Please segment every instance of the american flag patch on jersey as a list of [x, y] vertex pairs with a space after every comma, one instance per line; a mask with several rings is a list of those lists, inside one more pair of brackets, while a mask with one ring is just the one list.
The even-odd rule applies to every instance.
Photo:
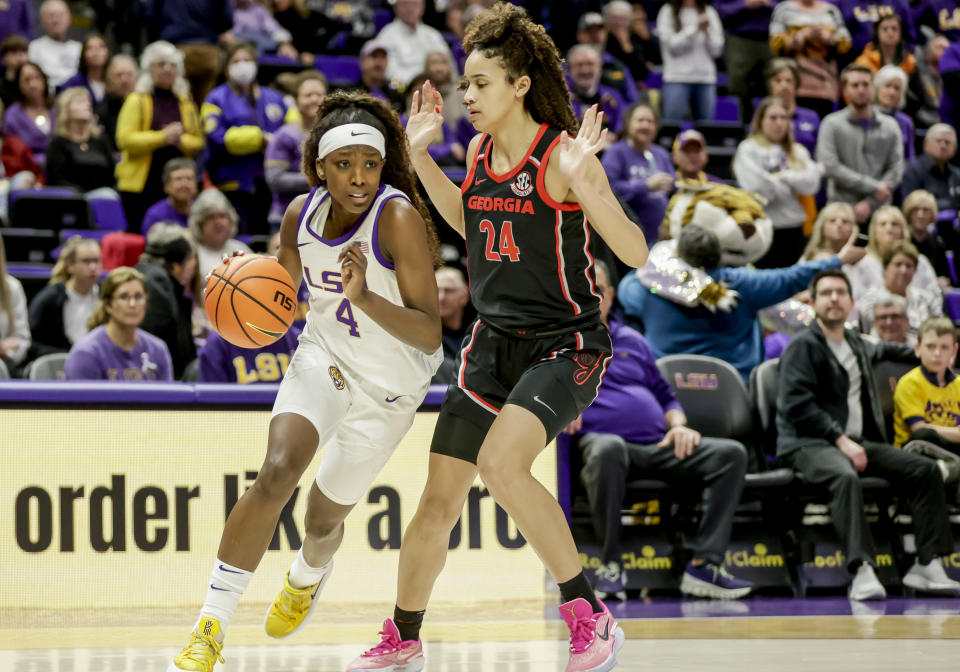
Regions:
[[369, 254], [370, 249], [369, 247], [369, 243], [366, 241], [360, 241], [359, 243], [360, 251], [364, 254]]

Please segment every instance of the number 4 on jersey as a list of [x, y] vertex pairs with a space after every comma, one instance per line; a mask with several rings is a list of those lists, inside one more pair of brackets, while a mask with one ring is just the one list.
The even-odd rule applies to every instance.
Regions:
[[341, 302], [336, 311], [337, 320], [349, 327], [348, 333], [354, 337], [360, 337], [358, 326], [353, 314], [351, 305], [348, 299], [344, 298]]
[[500, 262], [505, 255], [512, 262], [518, 262], [520, 251], [515, 243], [512, 231], [512, 221], [503, 221], [501, 228], [499, 245], [496, 240], [496, 229], [491, 221], [485, 219], [480, 222], [480, 231], [486, 235], [485, 257], [489, 261]]

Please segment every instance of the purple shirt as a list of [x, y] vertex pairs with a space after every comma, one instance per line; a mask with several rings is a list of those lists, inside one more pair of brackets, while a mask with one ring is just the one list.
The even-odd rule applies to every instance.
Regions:
[[7, 109], [2, 129], [3, 134], [18, 136], [31, 150], [37, 163], [42, 166], [45, 162], [45, 156], [55, 121], [51, 110], [49, 125], [50, 132], [44, 132], [28, 115], [20, 103], [15, 103]]
[[769, 39], [769, 25], [771, 20], [773, 9], [779, 0], [772, 0], [770, 6], [747, 8], [745, 0], [716, 0], [713, 4], [721, 19], [726, 33], [749, 39], [765, 41]]
[[29, 39], [34, 38], [33, 31], [34, 24], [28, 0], [8, 0], [0, 3], [0, 42], [7, 37], [13, 35], [20, 35]]
[[904, 161], [910, 163], [914, 161], [915, 157], [915, 129], [913, 121], [908, 115], [901, 111], [894, 109], [888, 110], [877, 107], [880, 111], [892, 117], [897, 121], [900, 128], [904, 144]]
[[909, 4], [906, 0], [832, 0], [832, 4], [836, 5], [840, 10], [847, 28], [852, 38], [852, 47], [849, 54], [859, 54], [872, 39], [876, 23], [881, 17], [897, 14], [901, 17], [903, 29], [903, 37], [910, 46], [917, 43], [914, 21], [914, 17]]
[[172, 362], [168, 348], [162, 340], [140, 329], [136, 330], [137, 340], [131, 351], [125, 350], [113, 342], [106, 333], [106, 325], [101, 325], [76, 342], [70, 350], [65, 366], [65, 375], [68, 380], [152, 381], [172, 381]]
[[275, 132], [265, 151], [264, 176], [272, 194], [272, 203], [268, 219], [271, 222], [280, 222], [289, 204], [297, 195], [309, 192], [309, 185], [301, 170], [302, 151], [301, 147], [305, 134], [299, 120], [284, 125]]
[[272, 38], [278, 33], [283, 33], [287, 32], [264, 6], [252, 3], [245, 8], [233, 7], [233, 13], [234, 23], [232, 32], [240, 34], [249, 34], [258, 33]]
[[298, 345], [298, 330], [292, 328], [273, 344], [261, 348], [247, 349], [232, 345], [215, 332], [211, 331], [204, 346], [198, 353], [199, 367], [198, 378], [199, 382], [215, 382], [249, 384], [254, 383], [275, 383], [281, 380]]
[[151, 226], [156, 223], [161, 221], [166, 222], [174, 222], [180, 224], [183, 228], [188, 228], [188, 214], [182, 214], [176, 210], [166, 197], [151, 206], [146, 212], [141, 227], [142, 236], [146, 236]]
[[631, 442], [645, 444], [661, 441], [666, 432], [665, 412], [674, 409], [683, 410], [669, 385], [665, 380], [656, 365], [656, 358], [646, 339], [638, 332], [611, 319], [609, 324], [613, 352], [613, 356], [605, 374], [598, 395], [592, 405], [584, 411], [582, 432], [614, 433]]
[[652, 245], [658, 239], [658, 231], [664, 217], [669, 199], [669, 195], [658, 191], [651, 191], [647, 188], [646, 180], [655, 173], [661, 172], [676, 176], [669, 152], [661, 146], [654, 144], [645, 152], [641, 153], [632, 147], [625, 139], [611, 145], [604, 153], [601, 161], [614, 192], [627, 203], [637, 216], [646, 237], [648, 245]]
[[795, 141], [801, 144], [809, 151], [811, 156], [815, 156], [817, 137], [821, 120], [819, 115], [815, 111], [800, 106], [796, 107], [792, 118]]
[[625, 111], [626, 104], [618, 91], [610, 87], [600, 84], [597, 93], [592, 97], [587, 99], [577, 95], [574, 91], [568, 79], [568, 85], [571, 92], [571, 101], [576, 119], [581, 120], [585, 111], [594, 104], [599, 103], [600, 109], [604, 114], [605, 123], [612, 133], [619, 133], [621, 129], [622, 115]]
[[919, 25], [925, 25], [942, 34], [952, 43], [960, 43], [960, 5], [957, 4], [957, 0], [926, 0], [913, 6], [913, 21]]

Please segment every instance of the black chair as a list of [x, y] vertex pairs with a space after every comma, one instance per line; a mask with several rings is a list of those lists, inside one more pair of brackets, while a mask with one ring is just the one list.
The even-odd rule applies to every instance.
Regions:
[[738, 440], [746, 446], [750, 460], [732, 533], [727, 562], [734, 573], [754, 583], [756, 589], [796, 592], [796, 587], [785, 560], [783, 532], [786, 526], [781, 510], [783, 498], [794, 478], [793, 470], [768, 468], [761, 436], [756, 430], [753, 408], [747, 389], [738, 371], [727, 362], [710, 356], [681, 354], [662, 357], [656, 362], [661, 373], [671, 386], [687, 417], [688, 424], [703, 435]]
[[687, 417], [689, 425], [703, 435], [734, 439], [747, 446], [751, 459], [751, 469], [746, 478], [745, 493], [757, 490], [782, 488], [793, 480], [793, 472], [787, 469], [768, 469], [762, 438], [756, 431], [753, 405], [746, 387], [738, 371], [729, 363], [713, 357], [689, 354], [668, 355], [657, 360], [658, 369], [673, 389]]
[[[771, 359], [764, 362], [754, 369], [750, 378], [750, 389], [757, 419], [766, 445], [776, 446], [776, 409], [778, 386], [779, 359]], [[793, 508], [791, 526], [798, 530], [799, 544], [806, 549], [801, 551], [811, 554], [814, 543], [810, 538], [836, 540], [832, 528], [828, 534], [813, 534], [802, 526], [802, 518], [805, 505], [813, 503], [821, 504], [830, 497], [825, 488], [808, 484], [800, 474], [796, 472], [786, 509]], [[888, 480], [876, 477], [860, 477], [865, 501], [876, 505], [878, 525], [884, 532], [886, 537], [875, 534], [875, 540], [879, 546], [897, 548], [893, 524], [887, 510], [893, 499], [894, 491]], [[881, 580], [886, 584], [896, 584], [900, 578], [894, 573], [886, 572], [880, 567]], [[805, 578], [804, 568], [801, 566], [798, 578], [804, 595], [812, 583]]]
[[22, 191], [11, 193], [10, 204], [10, 222], [12, 227], [38, 226], [46, 230], [58, 231], [62, 229], [86, 229], [91, 228], [92, 217], [89, 204], [82, 195], [58, 188]]
[[8, 262], [21, 262], [40, 263], [52, 261], [51, 253], [59, 245], [57, 232], [51, 230], [24, 228], [0, 228], [0, 234], [3, 238]]
[[892, 439], [894, 435], [893, 417], [894, 413], [894, 393], [896, 385], [900, 378], [915, 367], [915, 365], [901, 362], [881, 361], [873, 366], [878, 389], [878, 394], [882, 412], [886, 421], [887, 436]]
[[49, 283], [53, 266], [51, 264], [35, 263], [13, 263], [8, 265], [7, 269], [7, 273], [19, 280], [24, 290], [28, 304], [32, 301], [35, 296]]

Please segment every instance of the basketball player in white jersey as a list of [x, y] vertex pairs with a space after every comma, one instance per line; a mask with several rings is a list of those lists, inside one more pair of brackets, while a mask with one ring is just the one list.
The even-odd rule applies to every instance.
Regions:
[[427, 210], [419, 196], [403, 130], [395, 113], [380, 101], [364, 94], [339, 93], [328, 96], [317, 114], [320, 119], [305, 142], [303, 170], [314, 189], [292, 202], [282, 221], [279, 260], [299, 287], [302, 278], [310, 288], [310, 308], [299, 344], [280, 387], [271, 418], [266, 458], [252, 487], [244, 493], [228, 517], [203, 607], [188, 644], [167, 670], [211, 672], [221, 655], [226, 627], [273, 534], [281, 512], [320, 446], [328, 447], [309, 495], [304, 542], [264, 623], [271, 637], [284, 638], [302, 627], [332, 569], [334, 554], [343, 539], [343, 520], [363, 496], [410, 426], [442, 358], [438, 292], [433, 271], [438, 259], [438, 244]]

